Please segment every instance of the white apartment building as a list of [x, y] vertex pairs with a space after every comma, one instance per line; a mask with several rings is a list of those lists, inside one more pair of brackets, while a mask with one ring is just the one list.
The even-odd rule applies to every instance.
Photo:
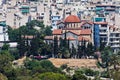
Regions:
[[116, 52], [120, 50], [120, 28], [117, 28], [112, 26], [111, 28], [110, 26], [109, 34], [109, 38], [108, 45], [112, 47], [110, 48], [112, 48], [114, 52]]
[[0, 21], [0, 41], [8, 41], [9, 39], [8, 38], [7, 27], [5, 21]]

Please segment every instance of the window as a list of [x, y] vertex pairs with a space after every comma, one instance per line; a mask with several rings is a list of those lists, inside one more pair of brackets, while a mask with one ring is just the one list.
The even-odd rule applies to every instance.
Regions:
[[113, 39], [110, 39], [110, 41], [113, 41]]
[[116, 34], [116, 37], [119, 37], [119, 34]]
[[58, 16], [58, 20], [60, 17], [61, 16]]
[[52, 23], [56, 22], [54, 21], [53, 19]]
[[41, 15], [44, 15], [44, 13], [41, 13]]
[[55, 26], [55, 24], [52, 24], [52, 26]]

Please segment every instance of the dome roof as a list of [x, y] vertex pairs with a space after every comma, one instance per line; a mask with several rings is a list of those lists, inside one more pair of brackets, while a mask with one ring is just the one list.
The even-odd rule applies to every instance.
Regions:
[[64, 21], [65, 22], [80, 22], [80, 20], [77, 16], [73, 15], [71, 15], [67, 17]]

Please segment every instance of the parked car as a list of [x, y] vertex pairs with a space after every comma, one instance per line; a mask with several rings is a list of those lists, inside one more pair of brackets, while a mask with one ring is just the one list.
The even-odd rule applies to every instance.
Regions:
[[32, 58], [40, 60], [43, 59], [48, 59], [48, 57], [46, 56], [42, 56], [38, 55], [40, 56], [35, 56]]

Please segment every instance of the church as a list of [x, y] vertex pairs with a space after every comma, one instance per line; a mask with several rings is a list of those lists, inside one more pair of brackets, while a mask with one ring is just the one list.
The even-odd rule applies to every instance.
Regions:
[[52, 35], [53, 36], [46, 36], [45, 38], [45, 42], [48, 43], [48, 44], [53, 42], [54, 37], [58, 37], [58, 42], [60, 38], [63, 38], [64, 39], [66, 35], [67, 40], [69, 40], [69, 47], [71, 48], [73, 44], [76, 49], [78, 45], [81, 45], [81, 43], [83, 40], [86, 41], [86, 46], [88, 42], [89, 44], [89, 42], [92, 43], [93, 41], [92, 29], [93, 23], [89, 21], [84, 21], [80, 20], [80, 18], [74, 15], [69, 15], [69, 16], [64, 19], [66, 20], [59, 21], [57, 24], [57, 29], [53, 30]]

